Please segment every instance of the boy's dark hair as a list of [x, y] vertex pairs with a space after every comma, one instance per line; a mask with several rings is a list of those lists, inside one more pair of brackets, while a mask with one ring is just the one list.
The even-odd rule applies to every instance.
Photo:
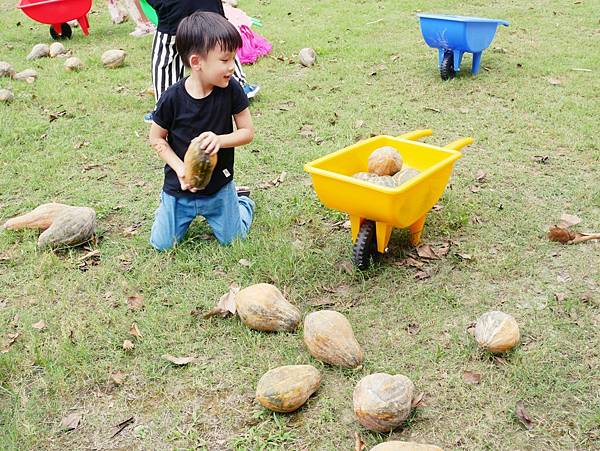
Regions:
[[198, 11], [183, 19], [178, 26], [176, 33], [176, 47], [186, 67], [189, 67], [189, 57], [193, 54], [198, 54], [204, 58], [212, 49], [218, 47], [227, 52], [232, 52], [242, 47], [242, 40], [240, 35], [236, 28], [224, 17], [216, 13]]

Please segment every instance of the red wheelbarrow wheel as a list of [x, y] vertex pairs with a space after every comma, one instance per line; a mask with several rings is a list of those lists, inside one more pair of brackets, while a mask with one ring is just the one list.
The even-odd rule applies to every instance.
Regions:
[[69, 24], [67, 23], [63, 23], [59, 25], [61, 30], [60, 34], [55, 30], [53, 25], [50, 26], [50, 34], [54, 40], [59, 40], [70, 39], [72, 35], [72, 30]]
[[375, 221], [366, 220], [361, 225], [355, 242], [353, 248], [353, 259], [356, 266], [361, 270], [365, 270], [370, 266], [372, 258], [375, 259], [379, 254], [377, 250], [376, 227]]

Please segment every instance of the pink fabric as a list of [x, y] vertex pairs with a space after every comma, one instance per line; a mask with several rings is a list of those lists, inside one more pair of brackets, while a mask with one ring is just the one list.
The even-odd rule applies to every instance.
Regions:
[[252, 19], [242, 10], [238, 8], [235, 8], [225, 4], [223, 4], [223, 7], [226, 18], [235, 26], [239, 29], [242, 25], [246, 25], [247, 27], [251, 27], [252, 23]]
[[242, 64], [253, 64], [258, 58], [271, 52], [272, 46], [269, 41], [257, 33], [254, 33], [247, 25], [241, 25], [238, 29], [241, 35], [243, 44], [242, 48], [238, 49], [237, 55]]

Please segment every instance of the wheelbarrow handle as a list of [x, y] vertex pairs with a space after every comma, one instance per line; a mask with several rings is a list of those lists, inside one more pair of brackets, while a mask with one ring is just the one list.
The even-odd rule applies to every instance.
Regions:
[[446, 149], [456, 150], [457, 151], [464, 147], [473, 143], [474, 141], [472, 137], [466, 137], [454, 141], [450, 143], [443, 147]]
[[417, 140], [423, 137], [432, 135], [433, 131], [430, 129], [419, 129], [421, 130], [417, 130], [403, 134], [397, 137], [397, 138], [401, 139], [412, 140]]

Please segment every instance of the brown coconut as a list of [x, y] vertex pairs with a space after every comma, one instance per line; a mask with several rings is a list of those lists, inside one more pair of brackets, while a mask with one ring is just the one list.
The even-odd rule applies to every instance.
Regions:
[[443, 451], [443, 449], [439, 447], [434, 445], [424, 444], [414, 442], [396, 441], [394, 440], [382, 443], [381, 443], [371, 449], [371, 451]]
[[15, 73], [14, 69], [10, 63], [4, 61], [0, 61], [0, 77], [10, 77], [10, 78], [14, 77]]
[[56, 249], [80, 245], [89, 241], [94, 237], [96, 225], [96, 214], [93, 209], [86, 207], [71, 207], [58, 214], [50, 227], [39, 236], [37, 245], [40, 249], [49, 248]]
[[53, 42], [49, 47], [49, 56], [52, 58], [62, 55], [66, 53], [66, 49], [62, 43], [58, 42]]
[[476, 323], [475, 332], [475, 338], [480, 347], [492, 353], [499, 353], [507, 351], [514, 347], [518, 344], [520, 337], [519, 327], [515, 319], [511, 315], [498, 311], [490, 311], [480, 316]]
[[379, 148], [372, 152], [368, 158], [368, 171], [376, 174], [380, 176], [392, 176], [402, 169], [403, 161], [399, 152], [394, 148], [389, 146], [385, 146]]
[[308, 67], [313, 66], [316, 61], [316, 52], [311, 48], [304, 48], [300, 50], [299, 55], [299, 60], [302, 65]]
[[351, 325], [344, 315], [338, 312], [330, 310], [323, 310], [307, 314], [304, 321], [304, 341], [311, 355], [321, 361], [329, 364], [346, 368], [355, 368], [361, 365], [364, 359], [364, 353], [354, 335]]
[[31, 51], [27, 56], [27, 60], [32, 60], [40, 58], [49, 56], [50, 54], [50, 47], [46, 44], [41, 43], [34, 45], [34, 46]]
[[81, 60], [79, 58], [75, 57], [68, 57], [70, 58], [66, 59], [64, 64], [65, 70], [70, 72], [73, 71], [78, 71], [82, 69], [83, 68], [83, 64]]
[[299, 310], [285, 299], [279, 289], [273, 285], [264, 283], [260, 283], [245, 288], [239, 291], [235, 296], [236, 308], [238, 314], [243, 323], [252, 329], [264, 331], [294, 331], [297, 327], [300, 321], [301, 316]]
[[114, 50], [109, 50], [103, 53], [101, 57], [101, 61], [104, 66], [108, 68], [116, 68], [122, 66], [124, 62], [126, 56], [126, 52], [120, 49], [112, 49]]
[[267, 408], [276, 412], [291, 412], [299, 409], [319, 387], [321, 379], [321, 375], [317, 369], [310, 365], [290, 365], [288, 366], [283, 366], [270, 370], [262, 376], [257, 385], [256, 394], [256, 398], [260, 404]]
[[78, 208], [59, 203], [47, 203], [41, 205], [29, 212], [22, 215], [11, 218], [4, 223], [3, 227], [10, 230], [17, 230], [26, 228], [33, 229], [38, 229], [45, 230], [49, 228], [58, 215], [70, 208]]
[[33, 69], [27, 69], [25, 70], [15, 74], [13, 78], [16, 80], [21, 80], [30, 82], [33, 81], [38, 78], [38, 72]]
[[11, 102], [14, 98], [13, 92], [7, 89], [0, 89], [0, 102], [7, 102], [5, 103]]
[[402, 424], [408, 417], [411, 411], [414, 392], [414, 386], [411, 380], [403, 375], [391, 375], [383, 373], [376, 373], [365, 377], [359, 381], [355, 388], [353, 395], [354, 411], [359, 422], [368, 429], [380, 432], [389, 432]]

